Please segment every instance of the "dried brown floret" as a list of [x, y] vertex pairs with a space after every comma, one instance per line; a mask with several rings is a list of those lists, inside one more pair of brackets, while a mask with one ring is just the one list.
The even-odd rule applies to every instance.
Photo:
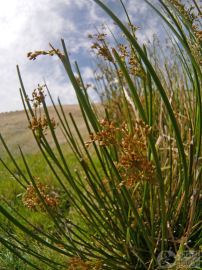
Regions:
[[[25, 198], [23, 198], [23, 204], [27, 206], [30, 210], [35, 212], [40, 211], [44, 213], [46, 213], [45, 207], [43, 205], [32, 183], [27, 187]], [[57, 200], [57, 196], [53, 197], [55, 198], [48, 196], [50, 195], [46, 194], [49, 187], [46, 185], [45, 187], [39, 180], [39, 178], [35, 178], [35, 179], [37, 183], [37, 187], [45, 203], [49, 208], [52, 214], [55, 214], [56, 210], [56, 208], [59, 204]]]
[[[48, 129], [49, 130], [50, 127], [49, 126], [48, 120], [44, 114], [43, 118], [39, 117], [38, 119], [35, 117], [33, 117], [32, 121], [28, 121], [30, 122], [30, 125], [28, 125], [28, 128], [33, 130], [35, 133], [37, 137], [39, 142], [41, 142], [41, 138], [42, 132], [45, 136]], [[55, 122], [54, 118], [53, 116], [50, 120], [52, 128], [54, 129], [60, 124]]]
[[34, 60], [38, 57], [36, 56], [43, 55], [47, 55], [52, 56], [56, 54], [57, 55], [61, 58], [65, 55], [64, 54], [63, 52], [62, 54], [58, 48], [55, 50], [50, 43], [49, 44], [52, 48], [51, 50], [43, 51], [45, 50], [41, 51], [36, 51], [36, 50], [33, 52], [28, 52], [27, 54], [27, 58], [28, 56], [29, 60]]
[[96, 270], [102, 270], [103, 268], [102, 269], [103, 263], [99, 260], [97, 259], [93, 261], [89, 261], [89, 260], [84, 261], [81, 259], [77, 257], [74, 257], [69, 260], [67, 264], [68, 268], [66, 269], [70, 270], [74, 270], [78, 269], [89, 270], [93, 269]]
[[[92, 139], [84, 144], [88, 148], [90, 144], [94, 141], [99, 141], [101, 146], [105, 146], [114, 145], [119, 153], [121, 153], [120, 157], [119, 168], [122, 167], [125, 171], [127, 176], [126, 179], [121, 182], [120, 185], [133, 185], [137, 181], [146, 180], [152, 183], [157, 183], [156, 168], [153, 164], [153, 162], [147, 160], [147, 145], [146, 141], [152, 128], [147, 125], [140, 119], [135, 122], [142, 128], [142, 133], [139, 128], [133, 128], [133, 135], [129, 132], [127, 124], [116, 127], [115, 123], [111, 118], [108, 122], [107, 117], [106, 117], [99, 122], [103, 130], [94, 135], [91, 131], [90, 138]], [[122, 140], [120, 143], [117, 138], [118, 133], [121, 133]]]
[[94, 50], [98, 51], [96, 53], [97, 58], [99, 55], [101, 56], [105, 59], [103, 60], [107, 60], [111, 62], [114, 62], [114, 60], [109, 49], [108, 50], [108, 45], [106, 41], [105, 40], [105, 36], [108, 34], [102, 33], [98, 33], [100, 34], [91, 35], [87, 36], [91, 39], [95, 38], [96, 36], [96, 42], [93, 42], [93, 45], [91, 47], [92, 50], [90, 51], [94, 52]]

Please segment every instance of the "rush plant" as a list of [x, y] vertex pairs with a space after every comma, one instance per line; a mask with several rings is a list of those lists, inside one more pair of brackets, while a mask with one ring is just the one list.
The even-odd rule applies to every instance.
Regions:
[[[0, 243], [13, 254], [22, 260], [24, 265], [36, 269], [152, 269], [166, 268], [180, 269], [183, 262], [189, 269], [200, 269], [200, 252], [202, 244], [201, 158], [201, 136], [202, 34], [200, 27], [201, 10], [195, 0], [192, 5], [170, 0], [159, 0], [162, 12], [152, 5], [151, 1], [144, 0], [157, 14], [163, 22], [169, 38], [168, 49], [163, 51], [156, 38], [152, 46], [140, 45], [136, 36], [137, 27], [133, 26], [122, 0], [120, 0], [128, 19], [128, 26], [124, 25], [108, 7], [99, 0], [94, 0], [109, 16], [120, 29], [126, 40], [126, 44], [117, 43], [116, 48], [109, 49], [105, 33], [99, 33], [89, 36], [93, 41], [92, 49], [95, 54], [97, 68], [94, 72], [94, 90], [100, 95], [102, 103], [96, 106], [90, 100], [87, 89], [90, 85], [85, 86], [77, 64], [75, 65], [78, 76], [74, 75], [63, 38], [61, 41], [63, 52], [51, 46], [51, 51], [37, 51], [26, 54], [33, 61], [40, 55], [55, 55], [59, 57], [75, 90], [89, 137], [89, 141], [84, 141], [72, 114], [67, 118], [59, 99], [60, 113], [52, 99], [46, 83], [33, 92], [31, 99], [27, 96], [18, 65], [17, 70], [21, 86], [20, 92], [29, 127], [46, 162], [70, 202], [70, 206], [75, 212], [75, 220], [63, 214], [58, 207], [58, 198], [48, 195], [48, 187], [43, 185], [32, 173], [20, 148], [19, 148], [27, 173], [23, 174], [0, 134], [0, 139], [16, 168], [17, 174], [11, 172], [6, 164], [1, 160], [3, 164], [23, 188], [24, 195], [24, 206], [35, 212], [40, 211], [53, 222], [55, 231], [44, 231], [35, 227], [12, 207], [2, 195], [0, 208], [1, 220], [5, 220], [12, 228], [11, 232], [1, 223]], [[72, 173], [57, 138], [55, 130], [59, 125], [80, 166], [80, 172]], [[59, 124], [49, 115], [44, 94], [46, 88], [59, 119]], [[36, 243], [34, 247], [25, 244], [20, 238], [21, 231]], [[46, 131], [51, 133], [56, 149], [56, 155], [46, 138]], [[170, 262], [164, 255], [170, 252], [176, 256]], [[73, 134], [68, 121], [71, 121], [77, 133], [77, 139]], [[51, 257], [47, 250], [57, 254]]]

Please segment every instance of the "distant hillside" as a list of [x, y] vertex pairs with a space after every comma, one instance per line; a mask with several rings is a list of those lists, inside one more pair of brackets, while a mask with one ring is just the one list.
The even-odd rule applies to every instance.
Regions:
[[[0, 116], [0, 131], [9, 148], [14, 155], [19, 155], [18, 144], [20, 145], [24, 153], [30, 152], [34, 153], [34, 152], [38, 151], [38, 147], [32, 134], [31, 130], [28, 129], [28, 122], [24, 111], [15, 111], [17, 112], [1, 113]], [[80, 131], [84, 138], [88, 139], [88, 134], [80, 110], [79, 105], [64, 105], [63, 108], [69, 124], [71, 128], [72, 126], [71, 121], [69, 116], [69, 112], [71, 112], [76, 122], [79, 127], [79, 131]], [[59, 127], [57, 127], [56, 131], [57, 137], [60, 143], [65, 143], [66, 141]], [[48, 107], [50, 116], [55, 118], [56, 122], [58, 122], [58, 118], [54, 109], [52, 106]], [[0, 141], [0, 157], [5, 156], [5, 151]], [[51, 145], [55, 145], [52, 139], [49, 130], [46, 138], [51, 142]], [[57, 106], [58, 111], [60, 112], [59, 106]], [[74, 129], [72, 129], [74, 133]]]

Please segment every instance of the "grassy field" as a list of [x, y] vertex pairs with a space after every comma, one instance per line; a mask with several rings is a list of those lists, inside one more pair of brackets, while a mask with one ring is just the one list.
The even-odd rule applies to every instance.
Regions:
[[[38, 152], [37, 145], [31, 131], [27, 128], [28, 122], [24, 111], [15, 111], [17, 112], [1, 113], [0, 116], [0, 131], [8, 146], [11, 152], [15, 155], [19, 155], [18, 143], [22, 149], [24, 153], [34, 153]], [[77, 123], [81, 132], [84, 136], [86, 131], [85, 124], [83, 121], [81, 112], [80, 111], [79, 105], [66, 105], [62, 107], [68, 119], [68, 114], [71, 112]], [[67, 143], [59, 127], [56, 129], [56, 133], [59, 143], [62, 144]], [[48, 107], [51, 116], [58, 122], [58, 118], [54, 109], [52, 106]], [[2, 145], [0, 145], [0, 149], [1, 157], [4, 158], [5, 156], [5, 151]], [[50, 142], [51, 146], [55, 145], [51, 139], [50, 132], [47, 133], [47, 138]], [[70, 120], [70, 127], [72, 127], [72, 124]], [[73, 135], [75, 132], [73, 129]], [[56, 107], [59, 109], [59, 106]], [[42, 114], [43, 116], [43, 111]]]
[[[31, 130], [28, 129], [28, 125], [25, 113], [24, 111], [15, 111], [17, 112], [3, 113], [0, 114], [0, 127], [1, 133], [9, 149], [23, 173], [27, 174], [20, 153], [18, 145], [20, 146], [25, 156], [27, 162], [31, 169], [32, 175], [40, 178], [43, 183], [51, 186], [51, 189], [57, 188], [58, 185], [54, 178], [41, 153], [40, 152]], [[13, 178], [5, 168], [1, 162], [0, 164], [0, 171], [1, 175], [0, 182], [0, 194], [6, 196], [11, 202], [15, 196], [20, 197], [20, 187], [17, 182], [13, 180]], [[82, 116], [79, 105], [65, 105], [63, 108], [66, 116], [69, 121], [69, 125], [73, 135], [79, 143], [78, 137], [68, 114], [71, 112], [78, 126], [79, 130], [83, 137], [84, 141], [88, 139], [88, 134]], [[79, 169], [75, 155], [72, 152], [59, 126], [58, 125], [55, 132], [65, 157], [73, 174], [75, 169]], [[6, 151], [1, 143], [0, 148], [1, 158], [7, 165], [9, 169], [17, 175], [18, 173], [13, 163], [6, 152]], [[47, 131], [46, 137], [56, 155], [56, 151], [54, 143], [51, 136], [50, 131]], [[54, 108], [50, 106], [48, 109], [51, 117], [58, 121]], [[100, 108], [100, 103], [96, 105]]]

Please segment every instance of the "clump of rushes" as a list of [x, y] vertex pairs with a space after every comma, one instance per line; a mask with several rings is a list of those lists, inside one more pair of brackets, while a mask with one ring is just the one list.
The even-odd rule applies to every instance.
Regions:
[[[174, 36], [169, 33], [166, 50], [164, 50], [156, 37], [146, 45], [140, 45], [136, 36], [137, 27], [133, 25], [122, 1], [128, 21], [127, 27], [99, 0], [93, 0], [110, 16], [125, 38], [127, 44], [122, 44], [115, 39], [117, 46], [110, 49], [104, 33], [89, 35], [89, 39], [96, 39], [92, 47], [95, 58], [94, 81], [90, 84], [84, 84], [78, 65], [75, 63], [77, 77], [73, 72], [65, 44], [61, 39], [63, 52], [51, 46], [51, 51], [36, 51], [27, 55], [31, 61], [40, 55], [58, 55], [75, 90], [90, 140], [85, 142], [72, 114], [68, 120], [59, 99], [60, 114], [51, 97], [46, 83], [42, 86], [38, 85], [38, 93], [34, 90], [31, 101], [27, 96], [18, 67], [17, 69], [21, 86], [21, 96], [29, 124], [39, 148], [53, 175], [57, 180], [69, 201], [74, 215], [70, 217], [56, 211], [57, 199], [48, 197], [43, 186], [34, 178], [22, 152], [21, 154], [27, 173], [20, 169], [1, 136], [0, 138], [18, 173], [15, 178], [25, 190], [25, 202], [31, 209], [45, 211], [54, 224], [55, 232], [40, 231], [36, 232], [23, 225], [21, 219], [16, 218], [15, 208], [10, 213], [5, 206], [8, 202], [2, 196], [0, 208], [1, 214], [17, 228], [14, 235], [7, 235], [8, 242], [0, 234], [0, 243], [34, 269], [101, 269], [156, 269], [168, 267], [177, 270], [182, 262], [189, 262], [189, 268], [196, 269], [200, 268], [202, 240], [202, 223], [201, 138], [201, 93], [200, 86], [202, 82], [201, 65], [202, 45], [201, 30], [197, 25], [198, 16], [192, 6], [187, 7], [179, 1], [159, 0], [163, 12], [155, 8], [148, 0], [143, 0], [155, 11], [171, 30]], [[78, 162], [79, 170], [72, 171], [59, 143], [55, 131], [56, 123], [50, 116], [45, 102], [43, 88], [47, 90], [59, 119], [62, 131]], [[30, 249], [25, 251], [38, 261], [41, 268], [34, 265], [16, 250], [24, 250], [23, 244], [18, 238], [19, 229], [47, 248], [58, 253], [58, 257], [51, 259], [43, 252], [39, 254]], [[102, 108], [91, 103], [88, 91], [91, 86], [100, 96]], [[56, 147], [53, 151], [44, 135], [48, 127]], [[172, 263], [164, 255], [166, 250], [176, 255]], [[68, 257], [67, 264], [63, 265], [59, 259]], [[40, 106], [43, 106], [45, 117], [41, 119]], [[201, 15], [197, 2], [193, 1], [195, 9]], [[70, 121], [77, 135], [73, 136]], [[33, 101], [33, 108], [29, 103]], [[9, 171], [8, 166], [2, 162]]]

